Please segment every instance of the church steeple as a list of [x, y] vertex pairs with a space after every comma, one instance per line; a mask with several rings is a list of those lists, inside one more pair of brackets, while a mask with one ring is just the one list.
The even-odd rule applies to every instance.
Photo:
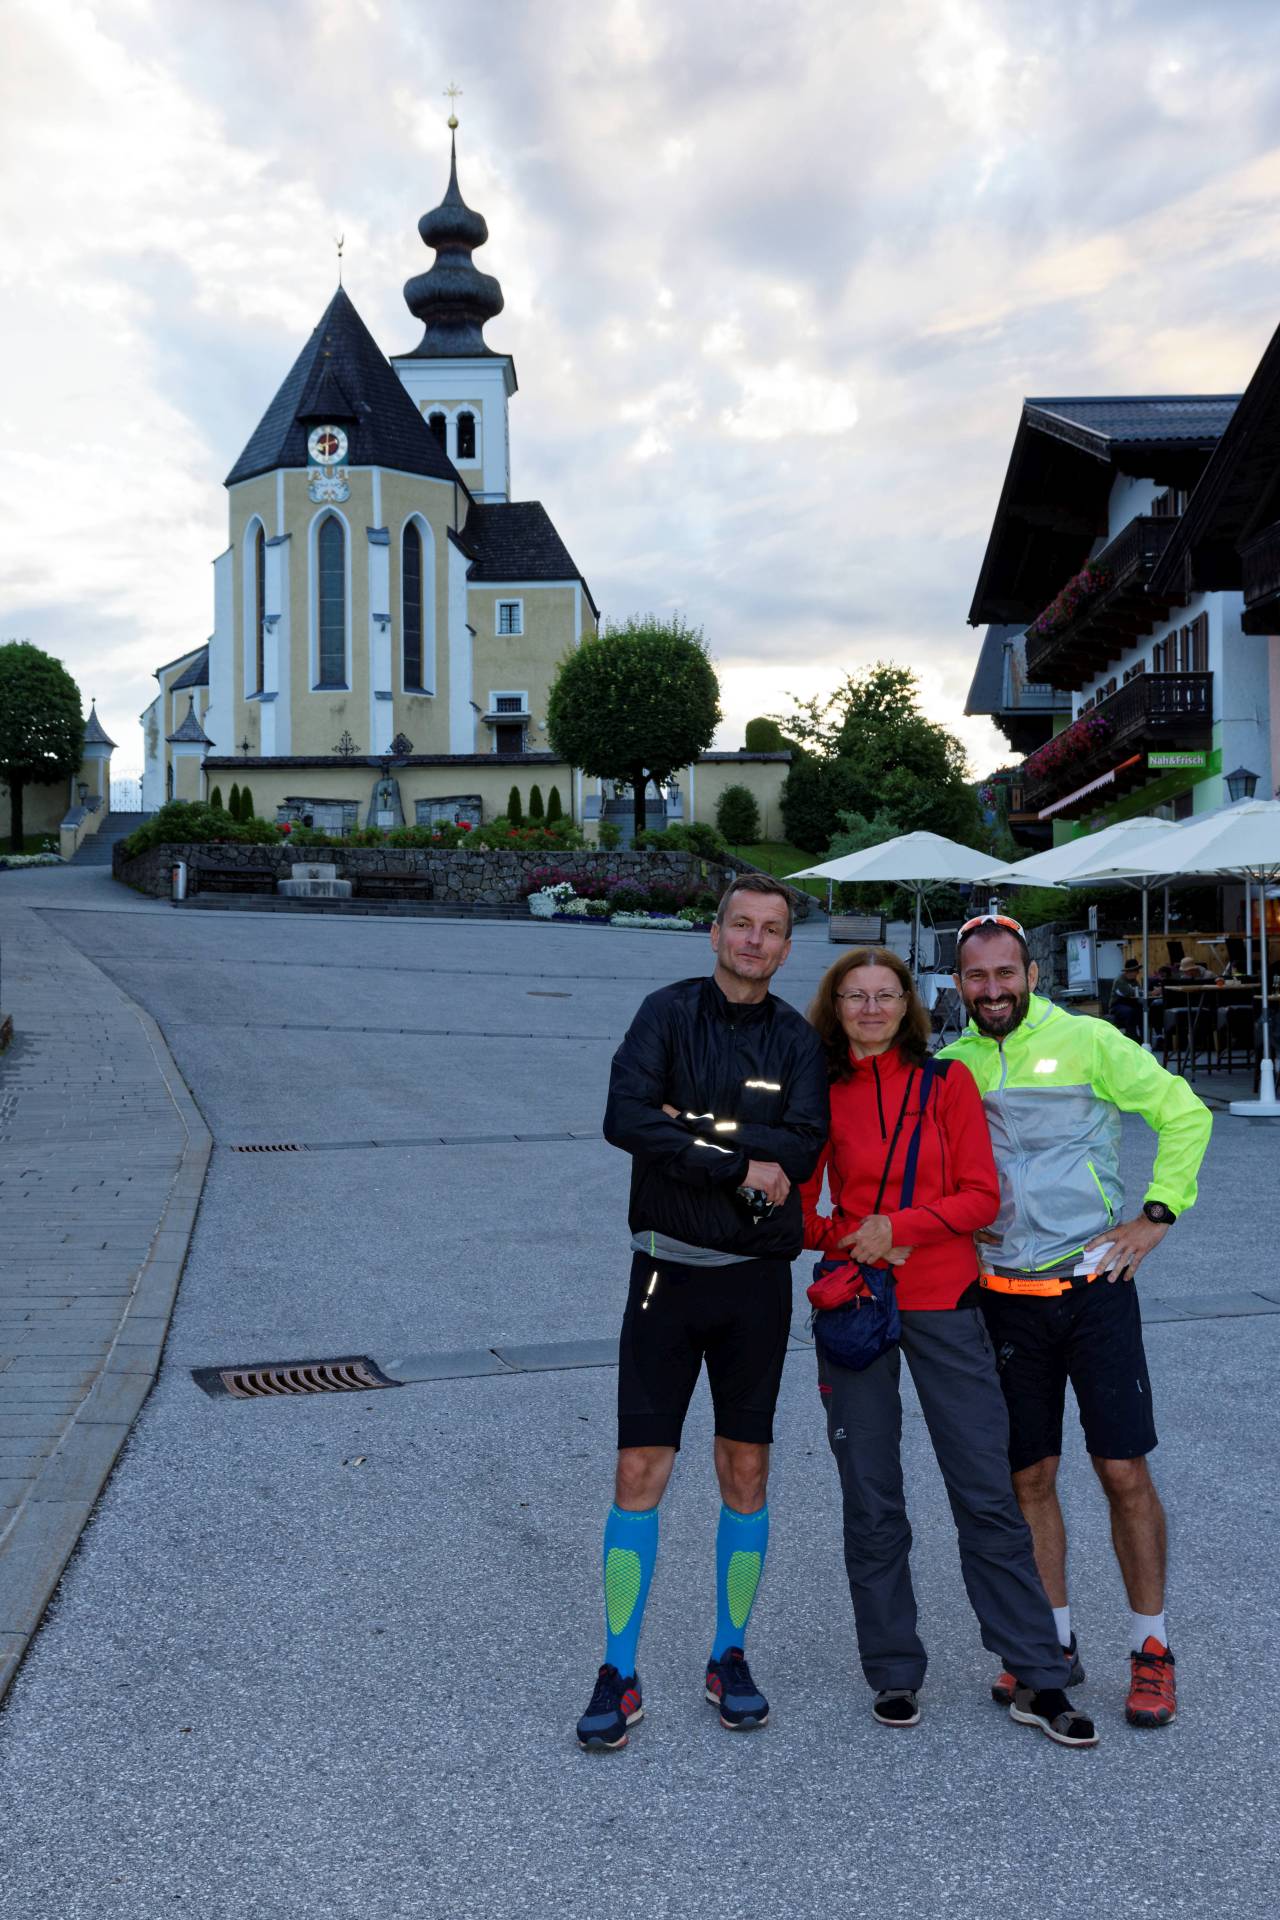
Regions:
[[456, 133], [451, 133], [451, 161], [449, 183], [442, 202], [419, 219], [418, 230], [424, 243], [435, 250], [436, 258], [430, 269], [406, 282], [404, 293], [409, 310], [425, 324], [421, 342], [406, 358], [451, 358], [485, 356], [493, 352], [483, 339], [483, 325], [503, 310], [504, 302], [498, 279], [476, 269], [471, 256], [489, 238], [485, 218], [468, 207], [462, 197], [457, 180]]

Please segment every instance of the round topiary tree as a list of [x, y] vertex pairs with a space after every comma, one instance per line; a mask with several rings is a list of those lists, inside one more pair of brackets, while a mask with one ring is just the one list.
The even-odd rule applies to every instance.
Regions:
[[547, 801], [547, 818], [550, 822], [565, 818], [560, 792], [557, 784], [553, 784], [550, 788]]
[[547, 728], [553, 751], [591, 776], [630, 783], [634, 797], [635, 832], [644, 832], [646, 795], [650, 780], [660, 788], [678, 769], [697, 759], [710, 745], [721, 717], [718, 681], [701, 630], [687, 626], [678, 614], [665, 621], [647, 614], [587, 638], [563, 659], [548, 701]]
[[531, 787], [527, 812], [527, 818], [530, 823], [541, 821], [545, 818], [543, 800], [539, 783], [534, 783]]
[[735, 784], [726, 788], [720, 796], [716, 806], [716, 824], [728, 844], [738, 847], [753, 844], [760, 839], [760, 815], [755, 797], [745, 785]]
[[519, 790], [517, 786], [513, 784], [509, 793], [506, 811], [507, 818], [512, 826], [517, 827], [522, 826], [524, 818]]
[[77, 775], [83, 757], [84, 727], [78, 687], [61, 662], [29, 642], [13, 640], [0, 645], [0, 782], [9, 789], [11, 851], [24, 852], [24, 788], [31, 784], [51, 784]]
[[745, 749], [750, 752], [772, 752], [788, 750], [792, 744], [785, 736], [777, 719], [768, 716], [753, 718], [746, 723], [745, 734]]

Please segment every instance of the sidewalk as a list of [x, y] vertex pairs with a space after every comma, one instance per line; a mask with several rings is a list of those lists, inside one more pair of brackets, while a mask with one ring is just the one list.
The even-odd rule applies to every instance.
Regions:
[[209, 1158], [210, 1136], [154, 1022], [36, 913], [0, 895], [0, 1000], [15, 1024], [12, 1044], [0, 1057], [0, 1697], [6, 1691], [155, 1376]]

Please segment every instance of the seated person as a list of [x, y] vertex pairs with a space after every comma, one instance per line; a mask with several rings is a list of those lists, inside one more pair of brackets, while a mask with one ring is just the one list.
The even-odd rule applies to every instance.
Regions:
[[1177, 978], [1180, 983], [1193, 985], [1207, 982], [1211, 977], [1207, 969], [1199, 962], [1189, 956], [1185, 956], [1178, 964]]
[[1130, 1038], [1138, 1038], [1141, 1032], [1142, 1020], [1141, 1008], [1142, 994], [1141, 964], [1135, 957], [1125, 961], [1121, 974], [1114, 981], [1108, 1009], [1108, 1019]]

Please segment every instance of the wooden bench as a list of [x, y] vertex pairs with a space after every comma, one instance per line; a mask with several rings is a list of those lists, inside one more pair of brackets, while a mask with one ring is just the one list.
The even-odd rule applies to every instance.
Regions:
[[836, 912], [831, 915], [828, 927], [828, 942], [863, 946], [882, 946], [884, 942], [885, 921], [883, 915], [843, 913]]
[[205, 865], [193, 865], [190, 870], [189, 884], [193, 892], [275, 893], [277, 880], [280, 876], [272, 867], [240, 867]]
[[353, 896], [378, 899], [409, 899], [428, 900], [433, 898], [434, 888], [432, 880], [428, 876], [391, 873], [352, 874]]

